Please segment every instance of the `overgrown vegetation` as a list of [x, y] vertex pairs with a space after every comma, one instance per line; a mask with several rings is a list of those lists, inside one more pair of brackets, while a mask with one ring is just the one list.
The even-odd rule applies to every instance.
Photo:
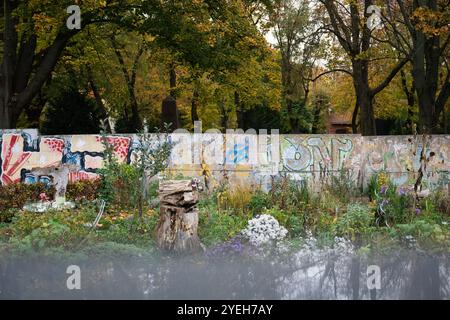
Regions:
[[[251, 219], [261, 215], [271, 215], [288, 231], [286, 241], [292, 245], [299, 244], [311, 235], [322, 245], [332, 244], [336, 236], [353, 242], [362, 250], [396, 246], [415, 246], [447, 251], [450, 243], [448, 200], [448, 189], [438, 189], [425, 198], [418, 200], [405, 188], [395, 187], [383, 172], [373, 177], [365, 194], [360, 194], [348, 201], [350, 195], [342, 193], [342, 185], [329, 184], [320, 192], [311, 191], [306, 182], [297, 182], [284, 177], [274, 180], [269, 193], [256, 188], [224, 185], [214, 191], [203, 192], [199, 204], [199, 237], [207, 248], [227, 243], [234, 248], [240, 242], [239, 238]], [[21, 210], [21, 203], [35, 199], [43, 189], [50, 193], [43, 185], [11, 185], [0, 190], [2, 192], [18, 192], [18, 187], [28, 191], [28, 199], [25, 194], [14, 202], [3, 203], [0, 228], [1, 250], [18, 252], [47, 251], [70, 251], [89, 250], [102, 244], [109, 248], [116, 246], [127, 246], [132, 251], [155, 250], [153, 234], [159, 217], [157, 205], [149, 206], [151, 202], [145, 202], [142, 208], [143, 213], [140, 219], [134, 219], [139, 213], [139, 208], [130, 198], [141, 184], [132, 184], [129, 189], [116, 185], [118, 175], [105, 175], [110, 180], [102, 181], [78, 182], [70, 186], [70, 198], [77, 202], [77, 208], [71, 211], [49, 211], [41, 215]], [[112, 199], [111, 205], [94, 228], [92, 224], [99, 210], [98, 200], [94, 200], [99, 184], [98, 199]], [[154, 200], [156, 196], [157, 181], [148, 188], [147, 195]], [[103, 185], [111, 181], [112, 198], [102, 198], [106, 195]], [[123, 168], [137, 170], [134, 166], [115, 164], [120, 169], [114, 173], [127, 173]], [[139, 181], [123, 175], [126, 183]]]

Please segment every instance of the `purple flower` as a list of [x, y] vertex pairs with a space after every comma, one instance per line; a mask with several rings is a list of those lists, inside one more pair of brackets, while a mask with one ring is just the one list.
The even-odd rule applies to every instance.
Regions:
[[421, 213], [421, 209], [420, 208], [416, 208], [415, 211], [416, 215], [420, 215]]
[[388, 186], [384, 185], [382, 185], [380, 189], [380, 194], [385, 194], [387, 190]]
[[399, 188], [399, 195], [401, 196], [406, 195], [406, 192], [404, 188]]

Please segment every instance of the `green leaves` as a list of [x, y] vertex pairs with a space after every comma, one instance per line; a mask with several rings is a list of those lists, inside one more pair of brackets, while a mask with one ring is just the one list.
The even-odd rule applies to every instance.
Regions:
[[350, 236], [353, 240], [358, 236], [366, 234], [369, 231], [370, 227], [373, 223], [373, 213], [369, 207], [365, 205], [357, 203], [347, 205], [347, 211], [343, 215], [339, 217], [336, 224], [336, 228], [338, 233]]

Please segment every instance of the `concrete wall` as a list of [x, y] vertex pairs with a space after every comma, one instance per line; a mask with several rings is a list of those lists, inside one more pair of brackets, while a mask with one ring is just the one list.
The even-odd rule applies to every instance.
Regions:
[[[171, 159], [170, 172], [181, 173], [185, 176], [201, 176], [204, 171], [211, 175], [210, 183], [216, 183], [226, 176], [231, 182], [257, 184], [265, 188], [269, 187], [273, 177], [286, 175], [296, 180], [308, 180], [317, 186], [333, 175], [346, 174], [348, 178], [359, 184], [365, 184], [373, 173], [386, 171], [398, 185], [412, 184], [420, 165], [420, 156], [424, 143], [427, 156], [432, 155], [427, 166], [427, 174], [424, 180], [425, 186], [433, 188], [450, 184], [450, 135], [437, 135], [425, 140], [420, 136], [387, 136], [365, 137], [358, 135], [264, 135], [238, 134], [227, 135], [217, 134], [171, 134], [170, 139], [174, 146]], [[81, 169], [70, 176], [70, 181], [97, 178], [96, 170], [103, 165], [103, 147], [100, 135], [42, 136], [34, 129], [0, 131], [0, 184], [18, 182], [32, 183], [38, 180], [46, 181], [47, 177], [36, 177], [30, 170], [35, 167], [43, 167], [61, 163], [77, 163]], [[135, 150], [139, 143], [137, 135], [116, 135], [108, 138], [120, 160], [130, 163], [136, 159]]]

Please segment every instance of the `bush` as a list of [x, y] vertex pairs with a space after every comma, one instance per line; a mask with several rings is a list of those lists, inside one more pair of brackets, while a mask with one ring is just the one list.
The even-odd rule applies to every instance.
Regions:
[[219, 243], [230, 239], [236, 235], [246, 226], [247, 222], [251, 217], [250, 215], [247, 216], [230, 214], [229, 212], [218, 212], [214, 206], [200, 208], [199, 219], [199, 224], [198, 233], [201, 240], [207, 246]]
[[[19, 183], [14, 183], [12, 184], [4, 185], [0, 186], [0, 222], [11, 222], [12, 218], [23, 208], [26, 203], [31, 202], [37, 202], [41, 200], [40, 195], [44, 192], [48, 199], [53, 199], [55, 194], [55, 190], [53, 186], [48, 186], [43, 183], [35, 183], [31, 184]], [[87, 200], [92, 201], [96, 199], [98, 195], [98, 191], [100, 184], [100, 180], [86, 180], [68, 184], [66, 195], [67, 199], [73, 201]]]
[[136, 189], [139, 188], [139, 174], [137, 169], [132, 165], [124, 163], [110, 162], [103, 168], [98, 171], [101, 176], [101, 180], [98, 191], [99, 197], [107, 202], [108, 206], [115, 206], [121, 208], [129, 208], [135, 207], [137, 198]]
[[0, 212], [10, 209], [14, 208], [18, 209], [22, 209], [25, 204], [30, 201], [39, 201], [39, 195], [42, 193], [46, 193], [47, 197], [54, 198], [55, 189], [52, 187], [48, 187], [42, 183], [27, 184], [21, 183], [14, 183], [3, 186], [4, 185], [0, 186]]
[[340, 170], [338, 175], [332, 174], [331, 179], [326, 185], [325, 190], [329, 190], [332, 194], [340, 198], [344, 202], [348, 202], [353, 197], [359, 196], [360, 193], [355, 183], [353, 178], [351, 176], [350, 171], [346, 170]]
[[428, 221], [424, 219], [417, 219], [411, 223], [405, 224], [399, 224], [392, 228], [390, 232], [391, 236], [395, 237], [399, 237], [401, 241], [406, 241], [410, 243], [408, 244], [414, 243], [415, 244], [417, 240], [424, 244], [431, 244], [435, 247], [438, 242], [442, 244], [448, 248], [450, 244], [450, 237], [449, 229], [447, 225], [440, 225], [433, 222]]
[[150, 209], [143, 217], [134, 219], [136, 212], [117, 212], [113, 214], [104, 214], [96, 228], [92, 229], [91, 225], [98, 213], [98, 208], [94, 206], [84, 206], [78, 209], [58, 211], [50, 210], [43, 214], [39, 214], [28, 212], [22, 212], [13, 219], [12, 223], [0, 228], [0, 236], [3, 240], [14, 248], [19, 248], [40, 251], [50, 249], [60, 249], [64, 251], [74, 251], [81, 250], [94, 244], [105, 242], [112, 242], [148, 248], [152, 247], [153, 241], [153, 235], [158, 219], [158, 214]]
[[253, 194], [248, 204], [250, 212], [251, 211], [255, 215], [261, 214], [262, 213], [267, 209], [272, 207], [270, 196], [262, 190], [258, 189]]
[[15, 208], [11, 208], [7, 209], [4, 209], [0, 211], [0, 223], [7, 223], [11, 222], [13, 217], [18, 213], [19, 209]]
[[446, 190], [442, 188], [443, 189], [439, 189], [434, 192], [433, 193], [431, 197], [431, 202], [434, 203], [435, 210], [442, 214], [448, 216], [450, 215], [450, 191]]
[[84, 225], [92, 222], [96, 215], [95, 209], [91, 207], [85, 207], [75, 212], [70, 210], [58, 211], [49, 211], [45, 214], [39, 214], [28, 212], [23, 212], [14, 218], [10, 228], [12, 232], [11, 243], [25, 245], [31, 248], [40, 249], [51, 247], [58, 247], [66, 250], [76, 248], [77, 244], [89, 234], [89, 228]]
[[95, 179], [93, 180], [84, 180], [71, 183], [67, 184], [66, 197], [67, 199], [73, 201], [79, 201], [84, 200], [93, 201], [98, 198], [98, 195], [101, 184], [101, 179]]
[[336, 230], [339, 235], [348, 236], [353, 240], [354, 240], [365, 234], [367, 234], [374, 220], [373, 213], [369, 207], [358, 203], [353, 204], [348, 204], [346, 213], [339, 217], [338, 218], [336, 224]]
[[311, 198], [306, 181], [293, 181], [288, 178], [290, 177], [282, 177], [282, 178], [273, 182], [269, 194], [270, 194], [272, 206], [275, 206], [281, 209], [289, 211], [297, 211], [306, 204], [310, 202]]
[[273, 216], [282, 226], [286, 227], [289, 232], [289, 237], [295, 237], [301, 235], [304, 230], [303, 221], [303, 217], [298, 213], [288, 213], [283, 210], [276, 208], [269, 209], [263, 210], [263, 214]]
[[97, 232], [97, 236], [99, 240], [127, 244], [131, 244], [143, 247], [147, 247], [153, 244], [154, 232], [157, 223], [159, 219], [159, 214], [152, 210], [148, 210], [142, 217], [137, 217], [137, 212], [121, 212], [114, 214], [109, 214], [102, 219], [100, 228]]

